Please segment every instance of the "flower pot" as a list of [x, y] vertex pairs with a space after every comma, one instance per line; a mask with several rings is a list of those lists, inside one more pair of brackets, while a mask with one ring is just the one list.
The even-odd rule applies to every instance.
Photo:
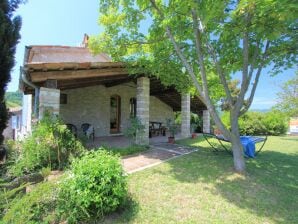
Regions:
[[197, 134], [196, 133], [192, 133], [192, 139], [193, 139], [197, 138]]
[[172, 143], [171, 144], [175, 143], [175, 137], [168, 137], [168, 143]]

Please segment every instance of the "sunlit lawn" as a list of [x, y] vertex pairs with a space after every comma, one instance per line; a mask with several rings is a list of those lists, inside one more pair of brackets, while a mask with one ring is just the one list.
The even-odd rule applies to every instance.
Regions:
[[106, 219], [105, 223], [298, 223], [298, 137], [270, 137], [263, 150], [256, 159], [247, 159], [247, 174], [243, 176], [234, 173], [232, 167], [232, 157], [225, 153], [214, 154], [201, 138], [180, 142], [184, 144], [201, 147], [199, 151], [170, 161], [155, 167], [129, 176], [129, 190], [131, 194], [132, 201], [126, 209]]

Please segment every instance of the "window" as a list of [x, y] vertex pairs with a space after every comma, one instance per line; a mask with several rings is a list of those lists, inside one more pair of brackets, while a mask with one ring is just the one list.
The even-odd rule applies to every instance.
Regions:
[[67, 104], [67, 94], [65, 94], [61, 93], [60, 96], [60, 104]]
[[136, 98], [131, 98], [130, 101], [130, 117], [136, 117], [136, 106], [137, 108], [136, 102]]

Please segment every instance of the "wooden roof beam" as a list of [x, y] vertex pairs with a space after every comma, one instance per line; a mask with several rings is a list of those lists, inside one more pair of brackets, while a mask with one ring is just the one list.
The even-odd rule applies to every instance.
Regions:
[[31, 81], [34, 82], [42, 82], [47, 80], [48, 79], [64, 80], [71, 79], [89, 78], [107, 76], [124, 75], [128, 75], [128, 73], [125, 69], [121, 68], [109, 68], [105, 69], [100, 69], [80, 70], [75, 70], [77, 71], [71, 70], [56, 71], [38, 72], [32, 72], [30, 73]]

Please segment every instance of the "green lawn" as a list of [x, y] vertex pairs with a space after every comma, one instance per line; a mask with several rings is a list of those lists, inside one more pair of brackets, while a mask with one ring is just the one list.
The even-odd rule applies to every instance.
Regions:
[[104, 221], [108, 223], [205, 223], [298, 223], [298, 137], [270, 137], [265, 147], [256, 159], [247, 159], [247, 175], [234, 174], [232, 167], [232, 157], [225, 153], [216, 154], [210, 151], [203, 139], [189, 140], [180, 143], [200, 147], [199, 151], [170, 161], [155, 167], [129, 176], [129, 189], [132, 200], [125, 210], [111, 216]]

